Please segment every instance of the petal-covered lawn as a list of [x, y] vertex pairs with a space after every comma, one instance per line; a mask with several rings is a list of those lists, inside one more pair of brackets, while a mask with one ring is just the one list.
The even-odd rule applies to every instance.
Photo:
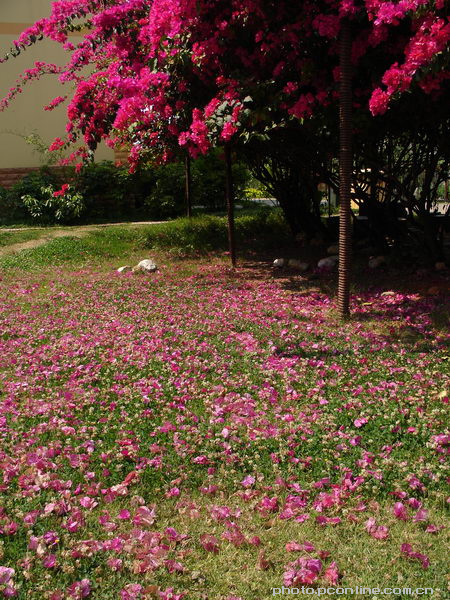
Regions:
[[445, 598], [445, 532], [443, 528], [448, 476], [449, 335], [436, 325], [444, 298], [376, 291], [353, 296], [353, 320], [341, 325], [336, 317], [334, 300], [319, 291], [291, 291], [273, 279], [233, 273], [220, 264], [170, 264], [150, 278], [88, 269], [5, 275], [0, 283], [0, 463], [2, 470], [0, 509], [0, 594], [25, 599], [229, 599], [256, 600], [272, 596], [272, 588], [310, 586], [433, 587], [435, 598]]

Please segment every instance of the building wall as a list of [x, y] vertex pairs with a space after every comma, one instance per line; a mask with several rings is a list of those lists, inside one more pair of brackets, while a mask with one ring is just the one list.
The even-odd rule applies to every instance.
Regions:
[[[24, 141], [23, 137], [35, 132], [49, 145], [55, 137], [61, 137], [65, 134], [66, 114], [66, 104], [61, 105], [53, 111], [44, 111], [43, 107], [51, 101], [55, 96], [71, 94], [71, 86], [59, 83], [57, 76], [47, 75], [39, 81], [34, 81], [26, 85], [22, 93], [17, 96], [6, 111], [0, 112], [0, 170], [39, 166], [46, 162], [44, 158]], [[10, 48], [13, 42], [28, 25], [49, 14], [52, 0], [0, 0], [0, 54], [4, 55]], [[19, 74], [39, 60], [62, 65], [68, 60], [69, 56], [60, 45], [48, 40], [43, 40], [23, 51], [17, 58], [11, 58], [0, 66], [0, 95], [3, 99], [14, 84]], [[112, 150], [103, 145], [96, 152], [96, 160], [113, 159], [114, 155]]]

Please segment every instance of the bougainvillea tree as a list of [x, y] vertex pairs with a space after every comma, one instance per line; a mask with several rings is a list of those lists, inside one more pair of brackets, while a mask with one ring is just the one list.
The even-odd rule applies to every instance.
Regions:
[[[165, 159], [169, 157], [171, 136], [194, 155], [206, 151], [217, 141], [228, 141], [241, 132], [249, 119], [242, 119], [250, 90], [258, 101], [253, 114], [255, 122], [262, 105], [277, 106], [293, 117], [304, 120], [339, 95], [334, 81], [339, 79], [337, 39], [343, 18], [349, 18], [353, 24], [352, 59], [355, 71], [378, 48], [377, 63], [372, 65], [373, 79], [364, 91], [355, 83], [359, 103], [367, 101], [373, 115], [385, 112], [394, 98], [417, 84], [430, 93], [436, 93], [450, 74], [448, 67], [449, 23], [444, 0], [402, 0], [398, 2], [382, 2], [378, 0], [324, 0], [317, 2], [300, 2], [252, 0], [225, 1], [197, 0], [61, 0], [53, 3], [51, 16], [40, 20], [18, 38], [11, 53], [15, 54], [44, 36], [61, 43], [71, 56], [67, 64], [61, 67], [40, 62], [26, 71], [1, 104], [3, 109], [25, 83], [46, 73], [58, 74], [62, 84], [75, 84], [67, 94], [54, 99], [47, 108], [51, 109], [69, 97], [67, 136], [53, 144], [76, 143], [82, 134], [85, 147], [92, 150], [102, 138], [111, 144], [126, 142], [130, 145], [132, 166], [151, 152]], [[68, 34], [75, 29], [86, 32], [77, 44]], [[263, 97], [257, 98], [258, 89], [264, 89]]]
[[[57, 98], [46, 108], [51, 109], [68, 98], [68, 123], [65, 137], [54, 140], [53, 149], [83, 141], [70, 158], [87, 158], [102, 139], [111, 145], [129, 146], [131, 168], [149, 157], [169, 160], [177, 144], [194, 156], [208, 151], [213, 145], [229, 143], [239, 136], [260, 126], [280, 126], [286, 119], [310, 120], [325, 107], [337, 102], [342, 71], [339, 66], [339, 39], [345, 27], [349, 37], [355, 101], [377, 115], [386, 112], [397, 97], [419, 87], [431, 95], [437, 95], [450, 77], [449, 56], [450, 25], [446, 0], [327, 0], [296, 2], [288, 0], [60, 0], [53, 3], [50, 16], [39, 21], [20, 36], [11, 52], [15, 54], [44, 36], [61, 43], [71, 56], [67, 64], [61, 67], [40, 62], [25, 72], [2, 103], [3, 109], [25, 83], [46, 73], [55, 73], [72, 91]], [[86, 33], [76, 45], [68, 35], [74, 28]], [[267, 109], [274, 109], [279, 120], [274, 123]]]

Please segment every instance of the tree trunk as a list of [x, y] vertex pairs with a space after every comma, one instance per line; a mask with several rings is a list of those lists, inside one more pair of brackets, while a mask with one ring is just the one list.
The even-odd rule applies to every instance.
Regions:
[[228, 238], [230, 259], [233, 267], [236, 267], [236, 251], [235, 238], [234, 215], [234, 196], [233, 185], [232, 168], [231, 149], [229, 144], [225, 144], [226, 173], [226, 198], [228, 221]]
[[349, 19], [344, 19], [341, 24], [340, 45], [340, 95], [339, 118], [340, 142], [340, 163], [339, 167], [340, 181], [339, 244], [339, 270], [338, 293], [338, 305], [339, 315], [343, 318], [349, 316], [350, 283], [351, 245], [351, 207], [352, 155], [352, 93], [351, 70], [351, 29]]
[[191, 187], [191, 182], [192, 184], [191, 175], [191, 162], [190, 155], [186, 153], [185, 162], [185, 189], [186, 211], [187, 217], [190, 218], [192, 217], [192, 208]]

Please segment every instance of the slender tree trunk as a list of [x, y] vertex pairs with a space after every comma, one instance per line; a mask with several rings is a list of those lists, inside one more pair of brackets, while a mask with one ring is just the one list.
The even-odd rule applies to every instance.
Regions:
[[191, 189], [192, 185], [191, 172], [191, 162], [190, 155], [186, 153], [185, 162], [185, 189], [186, 211], [187, 217], [190, 218], [192, 217], [192, 206]]
[[351, 252], [351, 207], [352, 155], [352, 93], [351, 70], [351, 35], [350, 22], [346, 18], [341, 24], [340, 45], [340, 107], [339, 111], [340, 147], [340, 164], [339, 168], [340, 178], [340, 202], [339, 225], [339, 270], [338, 293], [338, 306], [339, 314], [343, 319], [349, 315], [350, 284]]
[[231, 149], [229, 144], [225, 144], [226, 173], [226, 197], [228, 220], [228, 237], [230, 258], [233, 267], [236, 267], [236, 251], [235, 238], [234, 215], [234, 196], [233, 185], [232, 168]]

